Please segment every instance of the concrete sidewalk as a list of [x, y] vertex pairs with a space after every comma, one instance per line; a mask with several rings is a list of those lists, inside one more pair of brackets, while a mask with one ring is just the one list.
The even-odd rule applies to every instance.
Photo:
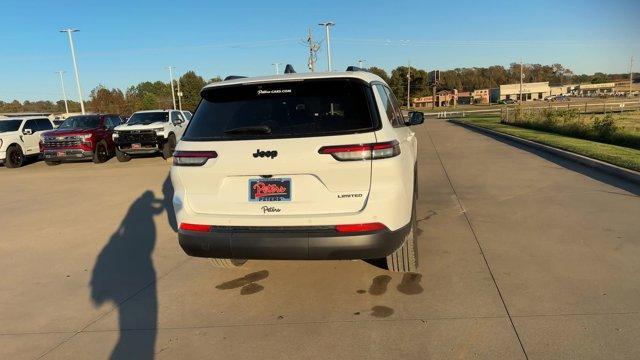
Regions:
[[239, 270], [214, 269], [206, 260], [186, 257], [177, 244], [174, 219], [167, 212], [172, 189], [166, 180], [169, 166], [159, 158], [135, 159], [128, 163], [66, 164], [51, 168], [39, 162], [17, 170], [0, 168], [2, 283], [0, 290], [0, 358], [43, 358], [51, 359], [124, 357], [143, 358], [387, 359], [392, 358], [420, 359], [467, 358], [497, 359], [598, 358], [640, 358], [638, 315], [640, 288], [639, 189], [595, 176], [445, 122], [431, 120], [417, 129], [420, 146], [420, 197], [418, 206], [421, 274], [388, 273], [363, 262], [281, 262], [252, 261]]

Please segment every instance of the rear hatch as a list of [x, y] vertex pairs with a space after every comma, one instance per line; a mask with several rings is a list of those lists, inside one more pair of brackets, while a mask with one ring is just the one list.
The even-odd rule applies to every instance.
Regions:
[[371, 160], [339, 161], [332, 155], [318, 152], [322, 147], [376, 143], [375, 134], [379, 121], [373, 106], [373, 99], [370, 87], [358, 79], [344, 78], [327, 80], [306, 80], [213, 87], [203, 90], [203, 99], [178, 146], [178, 153], [189, 154], [189, 151], [215, 151], [216, 155], [200, 166], [178, 166], [174, 169], [184, 185], [189, 206], [198, 213], [221, 215], [262, 215], [285, 216], [350, 213], [359, 211], [365, 206], [369, 191], [371, 172]]

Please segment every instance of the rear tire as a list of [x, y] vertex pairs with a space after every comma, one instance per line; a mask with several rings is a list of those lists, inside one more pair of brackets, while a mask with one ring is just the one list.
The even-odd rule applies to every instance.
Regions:
[[93, 157], [93, 162], [96, 164], [104, 163], [105, 162], [109, 159], [109, 155], [107, 146], [105, 142], [101, 140], [96, 146]]
[[417, 233], [416, 204], [415, 193], [412, 206], [411, 225], [410, 230], [406, 236], [401, 247], [386, 257], [387, 267], [389, 271], [400, 272], [416, 272], [418, 268], [418, 256]]
[[5, 163], [6, 168], [17, 168], [21, 167], [24, 161], [24, 155], [21, 148], [16, 145], [12, 145], [7, 149]]
[[118, 149], [116, 149], [116, 157], [119, 162], [127, 162], [131, 160], [131, 156], [123, 152]]
[[171, 134], [167, 140], [164, 144], [162, 150], [162, 156], [164, 160], [168, 159], [173, 156], [173, 153], [175, 149], [176, 145], [176, 139], [174, 134]]
[[237, 268], [242, 266], [248, 261], [245, 259], [229, 259], [215, 258], [211, 258], [209, 259], [213, 267], [218, 268]]

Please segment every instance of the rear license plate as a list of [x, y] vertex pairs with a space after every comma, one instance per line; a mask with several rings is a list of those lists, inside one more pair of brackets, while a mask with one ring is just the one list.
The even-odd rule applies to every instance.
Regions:
[[291, 201], [291, 178], [271, 178], [269, 179], [249, 179], [249, 201], [253, 202], [262, 201]]
[[131, 148], [134, 149], [139, 149], [141, 148], [141, 144], [137, 143], [133, 143], [132, 145], [131, 143]]
[[58, 157], [62, 157], [66, 156], [66, 153], [64, 152], [58, 152], [56, 153]]

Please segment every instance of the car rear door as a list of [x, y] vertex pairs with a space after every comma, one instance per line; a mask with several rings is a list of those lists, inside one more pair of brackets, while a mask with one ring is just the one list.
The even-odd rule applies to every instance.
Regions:
[[[183, 183], [188, 204], [193, 211], [203, 214], [297, 216], [354, 213], [362, 210], [366, 204], [370, 186], [371, 160], [359, 155], [356, 147], [376, 142], [375, 130], [379, 124], [376, 110], [372, 109], [373, 95], [370, 86], [353, 79], [327, 82], [311, 81], [291, 83], [248, 85], [241, 89], [215, 89], [199, 106], [183, 139], [178, 146], [176, 156], [181, 152], [196, 151], [215, 151], [216, 155], [201, 166], [178, 166], [173, 168], [173, 176]], [[268, 126], [273, 133], [252, 132], [252, 126]], [[354, 155], [359, 158], [345, 160], [338, 157]], [[216, 124], [216, 119], [224, 124]]]

